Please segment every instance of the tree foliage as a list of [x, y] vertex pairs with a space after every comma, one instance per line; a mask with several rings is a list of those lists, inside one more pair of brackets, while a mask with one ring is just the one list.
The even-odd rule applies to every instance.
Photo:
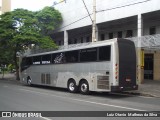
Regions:
[[[55, 44], [50, 36], [50, 35], [54, 29], [58, 27], [61, 24], [62, 20], [61, 14], [58, 11], [51, 7], [45, 7], [45, 8], [39, 11], [35, 12], [23, 9], [17, 9], [13, 11], [4, 13], [0, 17], [0, 50], [5, 49], [5, 51], [9, 51], [5, 54], [12, 54], [15, 66], [18, 71], [18, 66], [16, 57], [16, 53], [24, 51], [29, 45], [33, 44], [37, 45], [42, 48], [52, 48], [56, 47], [56, 44]], [[0, 56], [2, 56], [4, 54], [0, 52]], [[11, 55], [6, 55], [9, 56]]]
[[60, 23], [61, 25], [62, 19], [61, 14], [59, 14], [58, 10], [56, 10], [52, 7], [45, 7], [45, 8], [36, 13], [36, 18], [38, 19], [38, 23], [41, 30], [41, 33], [47, 35], [51, 34], [52, 31], [58, 27], [59, 27]]

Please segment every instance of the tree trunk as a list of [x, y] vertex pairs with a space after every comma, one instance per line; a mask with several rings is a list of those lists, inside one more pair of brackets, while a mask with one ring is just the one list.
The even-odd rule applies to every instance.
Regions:
[[17, 53], [16, 55], [17, 51], [15, 49], [14, 54], [14, 59], [16, 72], [16, 80], [20, 81], [18, 80], [20, 80], [19, 71], [19, 66], [17, 62]]
[[2, 79], [4, 79], [4, 67], [2, 70], [3, 74], [2, 75]]

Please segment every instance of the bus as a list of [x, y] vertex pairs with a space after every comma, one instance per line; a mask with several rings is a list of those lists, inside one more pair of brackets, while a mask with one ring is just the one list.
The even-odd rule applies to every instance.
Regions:
[[53, 86], [54, 87], [67, 88], [70, 92], [74, 93], [78, 91], [83, 94], [87, 94], [91, 91], [102, 92], [119, 92], [123, 91], [136, 90], [138, 89], [137, 80], [137, 74], [136, 70], [137, 66], [136, 59], [136, 51], [135, 47], [134, 42], [127, 39], [122, 39], [114, 38], [116, 39], [95, 42], [93, 43], [89, 43], [85, 45], [80, 45], [76, 47], [72, 47], [65, 49], [41, 53], [32, 54], [21, 57], [20, 74], [21, 82], [30, 85], [34, 84], [37, 85]]

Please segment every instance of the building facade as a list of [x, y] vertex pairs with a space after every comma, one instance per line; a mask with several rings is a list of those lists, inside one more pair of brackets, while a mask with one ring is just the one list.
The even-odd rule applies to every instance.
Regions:
[[[115, 38], [128, 38], [132, 40], [134, 38], [137, 49], [137, 73], [138, 79], [141, 84], [145, 80], [160, 80], [160, 52], [159, 48], [160, 44], [160, 37], [155, 37], [160, 35], [160, 8], [159, 3], [160, 5], [160, 0], [96, 0], [96, 37], [97, 41]], [[58, 4], [54, 4], [54, 7], [59, 10], [62, 14], [63, 18], [63, 22], [60, 28], [56, 30], [52, 37], [58, 45], [62, 45], [66, 46], [70, 44], [74, 44], [86, 42], [92, 42], [92, 24], [93, 4], [93, 0], [84, 0], [84, 4], [82, 0], [63, 0], [65, 1]], [[149, 43], [149, 45], [143, 45]]]
[[0, 0], [0, 15], [4, 13], [4, 12], [11, 11], [11, 0]]

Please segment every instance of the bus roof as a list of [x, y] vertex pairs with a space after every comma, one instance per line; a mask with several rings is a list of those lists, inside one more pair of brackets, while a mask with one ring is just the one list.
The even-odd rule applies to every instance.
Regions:
[[44, 55], [49, 54], [62, 52], [76, 50], [84, 49], [89, 48], [98, 47], [99, 46], [110, 45], [115, 42], [117, 42], [117, 38], [113, 38], [115, 39], [101, 41], [95, 42], [84, 43], [78, 44], [69, 45], [66, 47], [61, 47], [60, 49], [52, 51], [47, 52], [35, 53], [34, 54], [32, 53], [28, 55], [25, 56], [27, 57], [31, 57], [29, 56], [33, 57], [32, 56]]

